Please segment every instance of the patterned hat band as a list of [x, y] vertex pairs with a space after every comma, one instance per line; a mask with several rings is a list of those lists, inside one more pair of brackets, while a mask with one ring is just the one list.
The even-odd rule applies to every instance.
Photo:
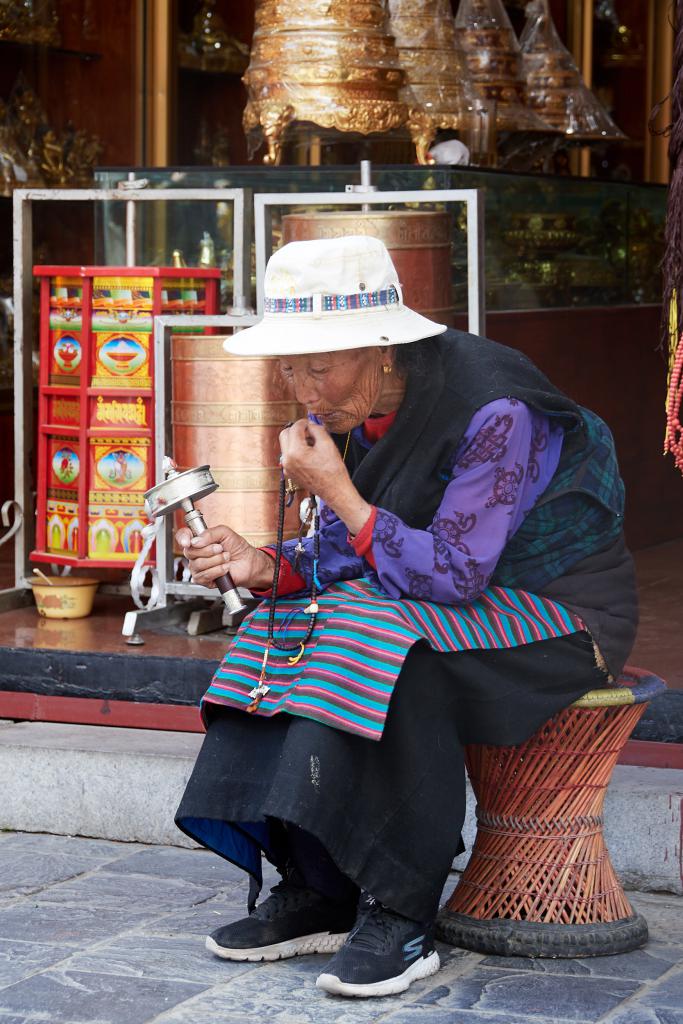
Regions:
[[264, 314], [310, 313], [357, 310], [378, 307], [383, 307], [400, 304], [401, 300], [398, 289], [392, 285], [387, 289], [375, 291], [363, 291], [347, 295], [335, 294], [316, 295], [305, 297], [272, 298], [266, 297], [264, 303]]

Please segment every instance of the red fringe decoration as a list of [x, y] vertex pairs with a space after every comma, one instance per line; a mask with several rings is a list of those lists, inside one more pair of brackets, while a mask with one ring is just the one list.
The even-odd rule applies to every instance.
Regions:
[[[663, 305], [661, 331], [662, 347], [669, 350], [671, 333], [670, 318], [672, 307], [678, 297], [673, 337], [678, 337], [683, 331], [683, 240], [683, 0], [675, 0], [675, 26], [676, 30], [673, 59], [673, 81], [670, 94], [671, 104], [671, 124], [664, 129], [664, 133], [669, 135], [669, 156], [671, 172], [665, 229], [665, 254], [662, 262], [663, 284]], [[663, 104], [659, 103], [653, 110], [650, 120], [651, 129], [658, 112]]]
[[667, 426], [664, 450], [671, 453], [679, 470], [683, 473], [683, 428], [681, 424], [681, 409], [683, 401], [683, 335], [679, 340], [671, 368], [666, 406], [667, 412]]

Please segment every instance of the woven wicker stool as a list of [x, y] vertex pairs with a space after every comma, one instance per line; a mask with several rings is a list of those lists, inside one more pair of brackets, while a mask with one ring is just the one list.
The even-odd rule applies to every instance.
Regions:
[[642, 946], [648, 938], [647, 922], [633, 911], [613, 869], [604, 840], [602, 810], [606, 789], [621, 750], [651, 698], [667, 688], [662, 680], [651, 674], [628, 666], [613, 688], [592, 691], [544, 724], [528, 741], [517, 747], [471, 745], [464, 751], [468, 770], [477, 801], [477, 834], [471, 858], [455, 891], [437, 918], [437, 934], [445, 941], [480, 953], [542, 957], [578, 957], [619, 953]]

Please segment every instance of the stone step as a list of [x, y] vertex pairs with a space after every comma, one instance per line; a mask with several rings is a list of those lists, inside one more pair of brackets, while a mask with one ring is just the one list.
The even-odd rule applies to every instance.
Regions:
[[[0, 829], [70, 835], [186, 847], [193, 844], [174, 826], [173, 817], [203, 738], [197, 734], [48, 723], [0, 723]], [[683, 857], [681, 846], [683, 807], [683, 770], [617, 766], [605, 801], [606, 837], [614, 866], [627, 888], [683, 894]], [[468, 785], [468, 812], [463, 836], [469, 849], [474, 839], [474, 798]], [[467, 853], [454, 862], [459, 869], [465, 866]]]

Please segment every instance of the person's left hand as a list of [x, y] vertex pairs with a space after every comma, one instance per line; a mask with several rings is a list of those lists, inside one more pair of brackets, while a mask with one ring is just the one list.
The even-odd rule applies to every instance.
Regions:
[[308, 491], [321, 497], [327, 504], [331, 504], [329, 499], [350, 484], [350, 478], [337, 447], [325, 428], [306, 419], [300, 419], [280, 433], [279, 437], [282, 455], [281, 462], [286, 477], [292, 480], [300, 490]]
[[369, 517], [372, 507], [361, 496], [352, 481], [337, 447], [325, 428], [302, 418], [280, 433], [281, 459], [284, 472], [299, 488], [309, 491], [322, 499], [346, 525], [352, 535], [358, 533]]

